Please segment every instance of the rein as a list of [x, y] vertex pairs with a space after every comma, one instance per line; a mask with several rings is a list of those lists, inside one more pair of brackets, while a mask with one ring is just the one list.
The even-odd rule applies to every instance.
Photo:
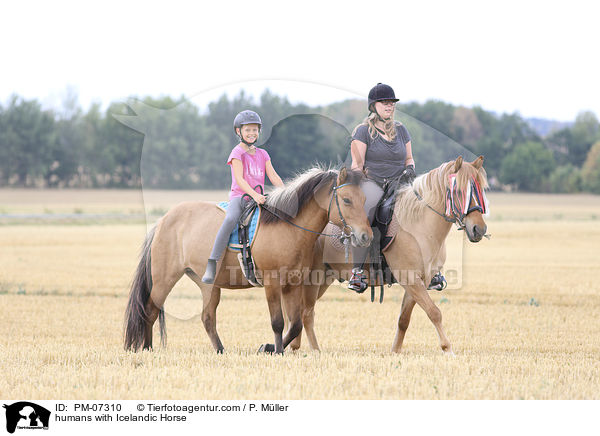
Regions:
[[[348, 183], [337, 186], [337, 185], [332, 188], [333, 194], [331, 197], [328, 209], [327, 218], [328, 216], [328, 223], [329, 221], [331, 206], [335, 197], [336, 204], [341, 221], [344, 226], [342, 230], [342, 235], [338, 238], [345, 243], [345, 241], [350, 239], [354, 234], [352, 228], [348, 226], [341, 212], [341, 210], [338, 197], [337, 190], [345, 186], [351, 185]], [[285, 221], [294, 226], [305, 231], [322, 236], [331, 237], [337, 237], [339, 235], [332, 234], [328, 234], [321, 232], [314, 231], [298, 225], [294, 223], [290, 220], [280, 215], [276, 212], [271, 210], [264, 204], [260, 205], [266, 209], [266, 210], [282, 220]], [[349, 229], [349, 233], [345, 233], [347, 229]]]
[[[429, 203], [424, 204], [431, 210], [435, 213], [441, 217], [446, 221], [450, 223], [456, 223], [457, 221], [455, 217], [451, 218], [447, 217], [446, 215], [439, 212], [428, 204]], [[413, 190], [414, 193], [418, 200], [423, 201], [424, 201], [423, 197], [415, 190]]]

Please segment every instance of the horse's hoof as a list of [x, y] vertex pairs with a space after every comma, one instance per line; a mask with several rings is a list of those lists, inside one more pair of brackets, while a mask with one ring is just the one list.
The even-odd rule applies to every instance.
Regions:
[[443, 351], [443, 355], [450, 358], [456, 358], [456, 354], [451, 350], [447, 350], [449, 351]]
[[219, 354], [223, 354], [224, 352], [224, 348], [220, 348], [216, 350], [216, 353]]
[[265, 344], [261, 345], [258, 351], [258, 353], [266, 353], [273, 354], [271, 353], [275, 352], [275, 348], [274, 344]]

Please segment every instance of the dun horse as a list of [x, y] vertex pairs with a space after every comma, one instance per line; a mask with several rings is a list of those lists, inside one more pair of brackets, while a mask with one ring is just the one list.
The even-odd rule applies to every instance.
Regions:
[[[256, 270], [262, 276], [275, 340], [274, 352], [279, 353], [302, 331], [302, 284], [312, 262], [312, 251], [318, 237], [329, 221], [345, 228], [354, 246], [370, 245], [372, 234], [364, 209], [365, 198], [360, 188], [362, 173], [344, 169], [337, 171], [314, 168], [298, 176], [284, 187], [276, 189], [268, 198], [263, 208], [258, 229], [252, 249]], [[200, 278], [205, 269], [209, 252], [224, 215], [215, 204], [203, 202], [186, 202], [171, 209], [148, 235], [144, 244], [140, 261], [135, 274], [126, 311], [125, 350], [151, 349], [153, 324], [159, 319], [161, 338], [164, 344], [166, 336], [163, 305], [174, 284], [185, 274], [200, 287], [203, 300], [202, 321], [214, 348], [218, 353], [224, 350], [216, 329], [216, 310], [220, 300], [221, 288], [240, 289], [253, 287], [243, 278], [236, 253], [227, 250], [218, 266], [218, 271], [213, 285], [203, 284]], [[282, 335], [284, 325], [282, 301], [291, 326], [284, 339]]]
[[[451, 344], [442, 328], [442, 314], [428, 294], [426, 287], [433, 275], [445, 261], [445, 241], [453, 222], [457, 222], [460, 227], [465, 230], [470, 242], [479, 242], [486, 233], [487, 227], [482, 215], [487, 209], [484, 191], [487, 182], [482, 155], [472, 163], [464, 162], [462, 157], [446, 163], [415, 180], [412, 186], [405, 186], [399, 190], [393, 218], [399, 220], [399, 231], [384, 256], [396, 278], [405, 289], [395, 338], [392, 347], [392, 352], [400, 352], [413, 309], [416, 303], [425, 311], [438, 333], [442, 350], [453, 355]], [[347, 280], [353, 264], [346, 264], [344, 254], [335, 249], [327, 238], [320, 238], [315, 246], [312, 270], [321, 273], [311, 275], [320, 278], [340, 277]], [[303, 293], [304, 307], [302, 317], [305, 330], [312, 349], [319, 350], [314, 328], [314, 307], [317, 299], [321, 297], [329, 286], [332, 280], [306, 285]], [[300, 347], [301, 335], [291, 343], [292, 350]]]

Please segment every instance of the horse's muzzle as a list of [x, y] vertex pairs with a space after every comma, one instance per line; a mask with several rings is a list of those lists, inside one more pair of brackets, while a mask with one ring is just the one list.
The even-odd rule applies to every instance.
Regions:
[[481, 241], [487, 230], [487, 225], [480, 226], [475, 224], [470, 226], [468, 224], [466, 227], [467, 235], [470, 241], [475, 243]]
[[353, 245], [357, 247], [366, 247], [370, 245], [373, 237], [366, 232], [363, 232], [353, 235], [352, 240], [352, 245]]

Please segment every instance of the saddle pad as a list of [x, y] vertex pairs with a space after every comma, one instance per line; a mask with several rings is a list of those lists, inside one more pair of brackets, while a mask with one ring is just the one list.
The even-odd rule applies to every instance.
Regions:
[[[254, 245], [253, 244], [255, 234], [258, 228], [260, 213], [260, 207], [254, 211], [252, 216], [249, 228], [250, 246]], [[241, 251], [241, 245], [239, 244], [238, 227], [237, 225], [230, 236], [228, 244], [228, 248], [233, 251]], [[217, 204], [217, 207], [226, 212], [229, 202], [225, 201]]]
[[397, 234], [400, 227], [399, 220], [395, 217], [393, 217], [389, 224], [387, 228], [385, 237], [381, 245], [381, 251], [383, 252], [387, 251], [387, 250], [395, 238]]
[[337, 237], [330, 239], [331, 245], [333, 247], [338, 251], [344, 251], [344, 246], [339, 238], [341, 237], [342, 232], [341, 228], [332, 223], [328, 223], [322, 233], [328, 234], [332, 234]]

